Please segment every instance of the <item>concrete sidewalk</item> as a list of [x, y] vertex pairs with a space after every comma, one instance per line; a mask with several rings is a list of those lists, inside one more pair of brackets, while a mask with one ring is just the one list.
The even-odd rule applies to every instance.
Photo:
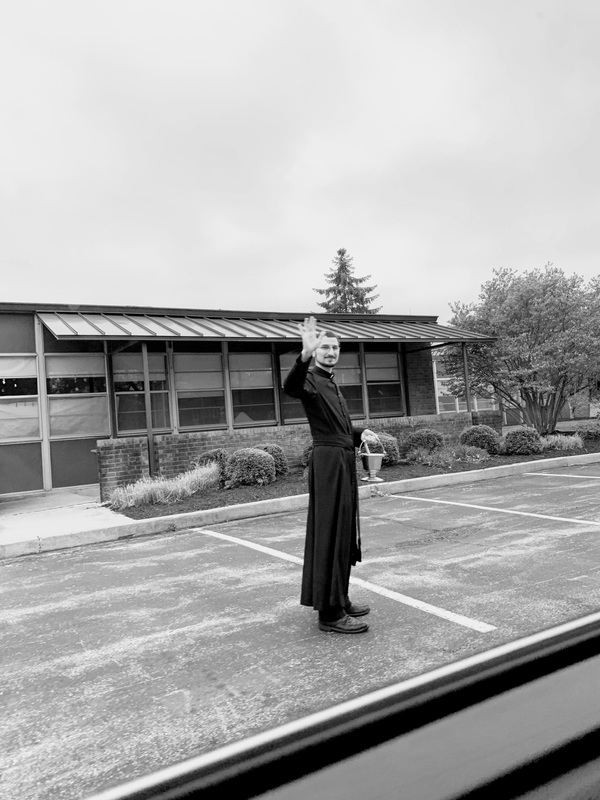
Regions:
[[[99, 486], [91, 485], [0, 499], [0, 558], [30, 555], [90, 544], [182, 530], [192, 527], [213, 525], [234, 520], [293, 511], [307, 507], [308, 498], [306, 494], [181, 514], [176, 514], [141, 520], [132, 520], [99, 504]], [[359, 495], [363, 499], [383, 493], [391, 494], [506, 477], [517, 474], [600, 462], [600, 452], [540, 460], [449, 474], [372, 484], [364, 484], [359, 487]]]

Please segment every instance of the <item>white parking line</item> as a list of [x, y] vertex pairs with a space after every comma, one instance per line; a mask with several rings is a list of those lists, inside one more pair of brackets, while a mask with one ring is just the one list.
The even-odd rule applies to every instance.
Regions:
[[[393, 591], [361, 579], [350, 577], [350, 583], [361, 587], [380, 595], [463, 626], [483, 633], [495, 630], [496, 627], [432, 605], [403, 594]], [[297, 557], [278, 550], [225, 534], [201, 528], [193, 528], [193, 532], [200, 533], [243, 546], [299, 565], [303, 565], [303, 560]]]
[[571, 523], [590, 526], [600, 526], [600, 521], [566, 518], [556, 516], [546, 515], [509, 509], [472, 504], [429, 498], [425, 498], [407, 495], [400, 495], [397, 494], [389, 496], [392, 498], [403, 499], [412, 501], [433, 503], [456, 506], [500, 513], [518, 515], [554, 521]]
[[525, 475], [533, 476], [540, 475], [544, 476], [553, 477], [576, 478], [582, 480], [600, 480], [600, 476], [582, 475], [555, 473], [535, 472], [537, 473], [522, 473]]

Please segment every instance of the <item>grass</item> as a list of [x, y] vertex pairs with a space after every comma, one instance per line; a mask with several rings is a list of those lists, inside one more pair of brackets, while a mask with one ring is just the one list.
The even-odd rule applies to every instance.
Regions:
[[131, 484], [118, 488], [111, 493], [108, 504], [111, 509], [118, 511], [147, 505], [168, 504], [180, 501], [217, 486], [219, 482], [219, 466], [214, 463], [195, 467], [191, 470], [170, 479], [162, 478], [145, 478]]

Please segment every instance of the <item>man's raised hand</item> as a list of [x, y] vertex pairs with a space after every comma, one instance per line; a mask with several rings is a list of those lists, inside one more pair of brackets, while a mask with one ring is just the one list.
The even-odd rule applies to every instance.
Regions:
[[300, 323], [298, 327], [302, 338], [302, 360], [305, 361], [309, 360], [319, 346], [326, 332], [317, 330], [317, 322], [313, 316], [305, 318], [304, 323]]

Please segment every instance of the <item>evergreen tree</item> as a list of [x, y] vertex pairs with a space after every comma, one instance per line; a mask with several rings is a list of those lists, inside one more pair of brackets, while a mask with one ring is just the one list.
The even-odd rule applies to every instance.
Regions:
[[352, 265], [353, 260], [344, 248], [340, 248], [332, 262], [334, 268], [324, 277], [330, 287], [323, 289], [313, 289], [318, 293], [325, 296], [325, 301], [317, 304], [328, 313], [351, 313], [376, 314], [382, 307], [370, 308], [370, 304], [380, 296], [370, 294], [377, 286], [362, 286], [372, 276], [368, 275], [358, 278], [353, 275], [354, 269]]

